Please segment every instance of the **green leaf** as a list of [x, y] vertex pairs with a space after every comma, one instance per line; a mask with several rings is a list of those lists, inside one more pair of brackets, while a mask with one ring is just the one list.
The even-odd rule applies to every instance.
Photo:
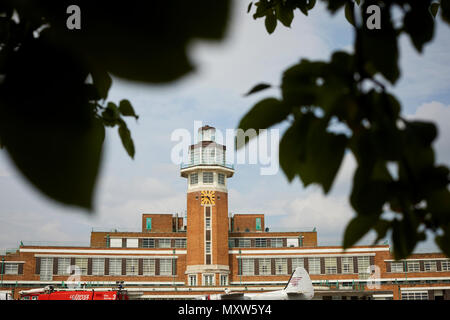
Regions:
[[[242, 129], [244, 132], [250, 129], [255, 129], [255, 130], [268, 128], [273, 125], [284, 120], [290, 113], [291, 109], [279, 100], [274, 98], [266, 98], [255, 105], [241, 120], [238, 126], [238, 129]], [[242, 145], [240, 142], [235, 148], [239, 149], [245, 145], [244, 140]]]
[[116, 125], [120, 119], [120, 114], [117, 106], [112, 102], [108, 102], [106, 109], [102, 112], [102, 118], [106, 126], [108, 126], [112, 127]]
[[119, 107], [118, 109], [120, 113], [124, 116], [131, 116], [135, 118], [137, 121], [138, 117], [136, 114], [131, 104], [128, 100], [124, 99], [120, 101]]
[[279, 5], [277, 11], [277, 16], [278, 20], [280, 20], [284, 26], [289, 27], [290, 27], [294, 16], [293, 8], [282, 5]]
[[266, 29], [269, 34], [272, 34], [274, 31], [277, 25], [277, 21], [276, 16], [272, 13], [274, 12], [271, 12], [266, 15], [265, 24]]
[[260, 83], [260, 84], [254, 86], [250, 91], [245, 94], [245, 96], [248, 96], [252, 94], [266, 89], [271, 87], [271, 85], [269, 84], [264, 83]]
[[251, 10], [253, 3], [254, 2], [250, 2], [247, 9], [247, 12], [248, 14]]
[[408, 33], [414, 45], [419, 52], [422, 52], [424, 45], [432, 40], [434, 33], [434, 23], [433, 16], [430, 14], [428, 4], [426, 1], [418, 1], [411, 4], [411, 9], [405, 14], [403, 22], [403, 27], [406, 33]]
[[309, 113], [301, 116], [284, 135], [280, 143], [279, 157], [281, 167], [290, 182], [298, 174], [305, 187], [312, 183], [316, 183], [321, 185], [325, 193], [328, 193], [340, 166], [347, 143], [347, 138], [343, 135], [338, 135], [326, 131], [326, 121], [320, 119]]
[[131, 134], [124, 121], [121, 121], [120, 126], [119, 124], [118, 132], [121, 139], [123, 145], [128, 154], [131, 158], [134, 158], [135, 153], [135, 149], [133, 141], [131, 137]]
[[105, 99], [107, 98], [108, 94], [108, 92], [112, 84], [112, 80], [109, 74], [105, 71], [101, 70], [98, 68], [94, 68], [91, 72], [92, 77], [94, 86], [97, 88], [100, 98]]
[[84, 83], [88, 73], [79, 59], [63, 48], [50, 45], [41, 37], [29, 42], [20, 47], [6, 69], [6, 75], [0, 87], [0, 139], [15, 166], [36, 189], [52, 199], [62, 203], [92, 209], [95, 184], [100, 167], [104, 134], [104, 127], [95, 117], [85, 90]]
[[354, 3], [352, 2], [347, 2], [345, 5], [345, 17], [350, 24], [354, 26], [355, 26], [354, 15]]
[[378, 216], [357, 216], [350, 221], [346, 228], [344, 235], [343, 245], [344, 249], [348, 249], [354, 245], [366, 234], [374, 227], [378, 220]]

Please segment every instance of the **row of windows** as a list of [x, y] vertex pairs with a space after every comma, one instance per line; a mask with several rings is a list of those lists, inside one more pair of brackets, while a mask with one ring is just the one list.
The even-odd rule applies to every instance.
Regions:
[[[215, 285], [215, 278], [214, 274], [203, 274], [202, 277], [202, 282], [203, 286], [211, 286]], [[197, 286], [198, 284], [197, 279], [197, 275], [189, 275], [188, 280], [188, 285], [191, 286]], [[228, 275], [220, 275], [220, 285], [223, 286], [228, 285]]]
[[[92, 258], [92, 270], [89, 274], [88, 265], [89, 263], [88, 258], [74, 258], [74, 265], [71, 264], [71, 258], [41, 258], [40, 265], [40, 270], [41, 280], [51, 280], [51, 277], [54, 273], [54, 267], [55, 259], [57, 259], [57, 266], [56, 275], [68, 275], [72, 274], [85, 275], [94, 275], [101, 276], [106, 274], [106, 265], [105, 258]], [[133, 258], [123, 259], [121, 258], [110, 258], [108, 268], [109, 270], [107, 274], [113, 276], [126, 275], [131, 276], [135, 276], [139, 275], [139, 258]], [[174, 259], [156, 259], [144, 258], [142, 261], [142, 275], [147, 276], [151, 276], [156, 275], [156, 263], [159, 262], [159, 271], [158, 275], [172, 275], [174, 264]], [[125, 261], [125, 274], [123, 274], [123, 264]]]
[[186, 248], [186, 243], [187, 243], [186, 239], [174, 239], [173, 244], [172, 241], [173, 239], [158, 238], [158, 239], [153, 238], [135, 239], [136, 238], [129, 239], [125, 239], [125, 241], [121, 238], [115, 238], [109, 240], [109, 247], [114, 248], [120, 248], [124, 247], [131, 248], [139, 248], [137, 247], [144, 248]]
[[[239, 260], [240, 265], [239, 267], [242, 271], [242, 275], [255, 275], [256, 265], [258, 268], [258, 275], [283, 275], [288, 274], [288, 259], [291, 259], [292, 271], [299, 267], [306, 268], [309, 274], [322, 274], [321, 258], [312, 257], [310, 258], [243, 258]], [[325, 274], [338, 274], [338, 261], [337, 257], [326, 257], [323, 259], [324, 263], [324, 270]], [[343, 274], [350, 274], [355, 273], [354, 266], [354, 257], [341, 257], [340, 262], [340, 272]], [[357, 257], [357, 266], [359, 274], [367, 274], [370, 264], [370, 257], [366, 256], [361, 257]], [[274, 271], [272, 271], [272, 264], [274, 264]], [[305, 260], [307, 260], [307, 266], [305, 267]]]
[[[407, 261], [391, 262], [391, 273], [401, 273], [406, 271], [409, 272], [434, 272], [438, 271], [438, 265], [437, 261], [433, 260], [423, 260], [423, 270], [421, 270], [421, 262], [417, 261]], [[450, 271], [450, 260], [444, 260], [439, 262], [441, 267], [439, 271]]]
[[[213, 172], [203, 172], [202, 175], [202, 180], [203, 184], [212, 184], [214, 181], [214, 177]], [[199, 180], [199, 175], [198, 173], [194, 173], [190, 175], [190, 185], [194, 185], [198, 184]], [[221, 173], [218, 173], [218, 184], [225, 185], [225, 175]]]
[[253, 247], [260, 248], [270, 248], [293, 247], [298, 247], [298, 239], [294, 239], [272, 238], [258, 238], [254, 239], [254, 243], [252, 243], [252, 239], [245, 238], [241, 239], [229, 239], [229, 248], [249, 248]]

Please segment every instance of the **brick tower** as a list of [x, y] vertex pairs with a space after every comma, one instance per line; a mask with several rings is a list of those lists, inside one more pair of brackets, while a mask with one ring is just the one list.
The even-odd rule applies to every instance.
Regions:
[[227, 285], [229, 272], [228, 245], [228, 233], [229, 229], [227, 179], [233, 176], [234, 172], [233, 166], [226, 163], [225, 159], [226, 147], [215, 142], [215, 127], [205, 126], [198, 130], [198, 142], [189, 148], [189, 162], [181, 165], [181, 176], [187, 178], [188, 182], [187, 195], [187, 257], [186, 266], [187, 284], [192, 286], [203, 285]]

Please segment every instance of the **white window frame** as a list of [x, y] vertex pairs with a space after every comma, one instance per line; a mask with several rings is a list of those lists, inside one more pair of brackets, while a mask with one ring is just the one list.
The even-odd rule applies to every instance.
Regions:
[[335, 257], [325, 257], [324, 261], [325, 265], [325, 274], [337, 274], [337, 258]]
[[396, 261], [398, 262], [391, 262], [391, 273], [403, 273], [404, 271], [404, 262], [400, 262]]
[[145, 248], [155, 248], [155, 239], [153, 238], [145, 238], [143, 239], [142, 240], [142, 247]]
[[171, 239], [167, 239], [161, 238], [160, 240], [159, 238], [158, 244], [158, 248], [171, 248]]
[[122, 275], [122, 258], [110, 258], [109, 263], [109, 275], [114, 276], [118, 276]]
[[265, 238], [256, 238], [255, 241], [255, 247], [258, 248], [267, 248], [267, 239]]
[[450, 271], [450, 260], [444, 260], [442, 261], [441, 262], [441, 271]]
[[225, 185], [225, 175], [222, 173], [218, 173], [218, 184], [223, 185]]
[[19, 266], [18, 263], [6, 263], [5, 261], [4, 266], [4, 274], [7, 275], [18, 275]]
[[172, 259], [160, 259], [160, 275], [166, 275], [164, 276], [172, 275], [173, 270], [173, 263]]
[[238, 247], [241, 248], [250, 248], [251, 246], [251, 240], [249, 239], [238, 239]]
[[357, 259], [358, 273], [360, 276], [367, 277], [369, 276], [368, 270], [370, 266], [370, 257], [368, 256], [358, 256]]
[[271, 247], [274, 248], [279, 248], [283, 247], [283, 239], [279, 238], [272, 238], [271, 241]]
[[155, 264], [155, 259], [143, 259], [143, 275], [146, 276], [154, 276], [156, 271]]
[[316, 258], [312, 257], [313, 258], [308, 258], [308, 264], [309, 274], [321, 274], [321, 271], [320, 258]]
[[275, 258], [275, 274], [278, 275], [285, 275], [288, 273], [287, 266], [287, 258]]
[[197, 275], [189, 275], [188, 279], [189, 283], [188, 285], [191, 286], [197, 286]]
[[138, 248], [139, 246], [139, 239], [135, 238], [127, 238], [126, 241], [126, 247], [129, 248]]
[[252, 258], [242, 258], [241, 261], [242, 275], [247, 276], [254, 275], [255, 272], [254, 267], [254, 259]]
[[190, 174], [190, 184], [193, 185], [197, 185], [199, 181], [198, 178], [198, 173], [194, 173]]
[[259, 275], [271, 275], [271, 259], [269, 258], [259, 258]]
[[354, 264], [353, 257], [341, 257], [341, 273], [344, 274], [353, 274], [354, 272]]
[[221, 274], [220, 277], [220, 285], [223, 286], [227, 286], [228, 284], [228, 275], [224, 274]]
[[214, 173], [209, 171], [206, 171], [202, 173], [202, 180], [203, 184], [213, 184], [214, 182]]
[[175, 248], [186, 248], [187, 244], [187, 239], [175, 239]]
[[420, 263], [417, 261], [408, 261], [407, 264], [407, 271], [410, 272], [420, 272]]
[[137, 276], [139, 272], [139, 262], [137, 258], [127, 258], [126, 261], [126, 275], [129, 276]]
[[51, 281], [53, 278], [53, 258], [51, 257], [42, 257], [40, 263], [40, 280], [43, 281]]
[[424, 271], [427, 272], [436, 272], [437, 270], [437, 264], [435, 260], [425, 260], [424, 263]]
[[404, 300], [428, 300], [428, 292], [426, 291], [403, 291], [401, 294], [401, 299]]
[[214, 274], [203, 274], [202, 277], [202, 285], [205, 286], [214, 286], [215, 284], [215, 278]]
[[57, 274], [60, 275], [69, 275], [69, 270], [71, 263], [71, 258], [58, 258], [58, 267]]
[[297, 267], [301, 267], [304, 268], [304, 258], [300, 258], [301, 257], [297, 258], [292, 258], [291, 260], [292, 270], [294, 271]]
[[75, 258], [75, 265], [79, 268], [80, 274], [81, 275], [87, 275], [88, 273], [88, 258]]
[[92, 275], [101, 275], [103, 276], [105, 272], [105, 259], [103, 258], [92, 258]]

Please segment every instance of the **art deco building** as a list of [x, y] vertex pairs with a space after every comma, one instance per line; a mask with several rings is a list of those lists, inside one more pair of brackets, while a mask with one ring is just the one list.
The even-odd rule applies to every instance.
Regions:
[[22, 242], [18, 249], [2, 253], [0, 290], [12, 292], [17, 297], [20, 290], [52, 285], [58, 288], [65, 288], [72, 281], [79, 281], [83, 286], [99, 290], [115, 287], [116, 281], [124, 281], [124, 286], [134, 299], [189, 299], [197, 296], [223, 292], [227, 288], [232, 291], [257, 292], [276, 290], [284, 287], [296, 266], [303, 266], [309, 273], [315, 287], [315, 299], [450, 299], [450, 260], [441, 253], [414, 254], [404, 261], [394, 261], [389, 245], [365, 246], [355, 246], [345, 251], [340, 246], [318, 246], [317, 230], [307, 231], [273, 232], [266, 227], [264, 214], [230, 214], [228, 210], [228, 184], [235, 172], [233, 166], [226, 163], [224, 146], [215, 142], [215, 129], [207, 125], [199, 130], [199, 141], [189, 148], [189, 163], [181, 164], [180, 175], [187, 180], [187, 219], [174, 214], [142, 213], [142, 230], [138, 232], [127, 232], [114, 230], [91, 231], [90, 246], [82, 247], [55, 245], [34, 245]]

